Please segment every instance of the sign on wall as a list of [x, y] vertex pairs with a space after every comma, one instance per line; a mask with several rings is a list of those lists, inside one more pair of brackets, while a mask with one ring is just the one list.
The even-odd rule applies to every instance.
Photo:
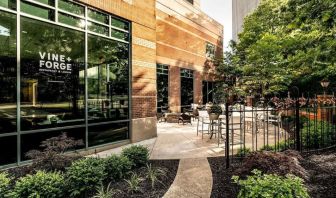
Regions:
[[62, 54], [53, 53], [43, 52], [39, 52], [40, 59], [39, 62], [39, 71], [42, 72], [48, 72], [66, 74], [71, 74], [72, 70], [71, 58]]

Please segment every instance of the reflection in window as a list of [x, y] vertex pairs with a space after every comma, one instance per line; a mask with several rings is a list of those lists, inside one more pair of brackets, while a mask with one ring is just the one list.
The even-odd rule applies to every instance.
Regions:
[[0, 3], [0, 7], [3, 7], [15, 10], [16, 8], [16, 0], [1, 0]]
[[168, 82], [169, 74], [168, 65], [157, 64], [157, 109], [159, 113], [161, 111], [161, 107], [167, 108], [168, 106]]
[[185, 69], [181, 69], [181, 74], [180, 72], [181, 78], [181, 104], [182, 108], [185, 107], [190, 107], [193, 102], [193, 71], [191, 70]]
[[89, 122], [93, 122], [115, 120], [123, 120], [128, 119], [129, 104], [128, 103], [129, 72], [128, 57], [128, 44], [123, 43], [95, 36], [89, 34], [88, 45], [88, 68], [87, 72], [88, 82], [88, 108]]
[[58, 8], [80, 16], [84, 16], [85, 10], [85, 8], [83, 6], [76, 4], [72, 2], [70, 2], [67, 0], [58, 0]]
[[89, 126], [89, 138], [88, 136], [89, 142], [89, 146], [93, 146], [100, 145], [108, 143], [127, 139], [128, 138], [128, 134], [129, 126], [128, 122], [123, 122], [125, 123], [117, 123], [100, 125]]
[[204, 81], [202, 83], [203, 102], [203, 104], [205, 104], [211, 102], [215, 102], [213, 101], [214, 95], [215, 84], [214, 82]]
[[16, 135], [12, 136], [0, 137], [0, 150], [2, 151], [1, 153], [0, 162], [0, 166], [3, 165], [14, 163], [18, 162], [17, 161], [17, 136]]
[[16, 130], [16, 73], [16, 17], [15, 15], [0, 11], [0, 83], [1, 87], [0, 92], [0, 134], [2, 133], [15, 132]]
[[83, 124], [84, 120], [84, 79], [79, 77], [80, 71], [84, 71], [84, 43], [85, 45], [84, 33], [52, 25], [23, 17], [21, 19], [21, 119], [21, 129], [26, 130]]
[[53, 21], [55, 17], [54, 10], [42, 7], [31, 3], [25, 2], [21, 2], [21, 11], [26, 13], [32, 15], [45, 19], [51, 20]]

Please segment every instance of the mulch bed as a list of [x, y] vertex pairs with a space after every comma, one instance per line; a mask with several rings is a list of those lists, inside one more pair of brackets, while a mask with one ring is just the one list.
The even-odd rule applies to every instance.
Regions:
[[[126, 181], [123, 180], [118, 182], [110, 186], [114, 189], [120, 190], [119, 191], [115, 196], [115, 197], [122, 198], [145, 198], [143, 197], [149, 198], [153, 198], [162, 197], [166, 193], [173, 182], [175, 178], [178, 169], [179, 161], [180, 160], [150, 160], [150, 164], [154, 167], [162, 168], [166, 170], [167, 170], [165, 175], [158, 178], [160, 182], [156, 182], [154, 189], [152, 189], [151, 182], [147, 179], [143, 180], [140, 185], [141, 189], [141, 191], [132, 193], [127, 191], [129, 187]], [[135, 172], [144, 179], [146, 177], [144, 169], [140, 169], [133, 171]]]
[[[304, 167], [308, 173], [309, 177], [305, 184], [308, 189], [309, 193], [312, 198], [336, 198], [336, 148], [327, 150], [316, 153], [311, 153], [302, 155], [304, 159], [300, 161], [302, 167]], [[211, 198], [223, 198], [221, 197], [229, 198], [233, 198], [237, 197], [239, 191], [239, 187], [233, 183], [231, 179], [235, 172], [241, 165], [240, 160], [235, 160], [231, 161], [231, 167], [228, 169], [225, 168], [225, 157], [215, 157], [213, 158], [208, 158], [209, 163], [212, 171], [213, 180], [213, 184]]]

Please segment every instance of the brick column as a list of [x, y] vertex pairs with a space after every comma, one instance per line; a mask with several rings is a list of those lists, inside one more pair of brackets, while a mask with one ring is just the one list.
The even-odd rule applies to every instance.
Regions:
[[170, 67], [169, 76], [169, 106], [171, 111], [176, 112], [180, 112], [181, 101], [180, 100], [181, 96], [180, 75], [180, 68], [176, 66], [172, 66]]

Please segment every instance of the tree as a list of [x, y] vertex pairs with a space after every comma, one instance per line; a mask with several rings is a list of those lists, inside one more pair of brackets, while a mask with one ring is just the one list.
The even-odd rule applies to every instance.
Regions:
[[[235, 69], [241, 72], [244, 90], [257, 90], [261, 88], [264, 94], [270, 94], [287, 90], [291, 86], [295, 85], [299, 87], [301, 91], [305, 91], [316, 92], [320, 91], [319, 81], [324, 78], [328, 78], [331, 82], [336, 79], [336, 55], [336, 28], [335, 24], [336, 18], [336, 2], [333, 0], [263, 0], [255, 11], [244, 19], [243, 31], [239, 35], [239, 41], [236, 45], [231, 45], [232, 49], [229, 56], [224, 57], [228, 60], [223, 60], [218, 69], [220, 75], [225, 75], [225, 68], [235, 67]], [[226, 65], [228, 62], [231, 66]]]

